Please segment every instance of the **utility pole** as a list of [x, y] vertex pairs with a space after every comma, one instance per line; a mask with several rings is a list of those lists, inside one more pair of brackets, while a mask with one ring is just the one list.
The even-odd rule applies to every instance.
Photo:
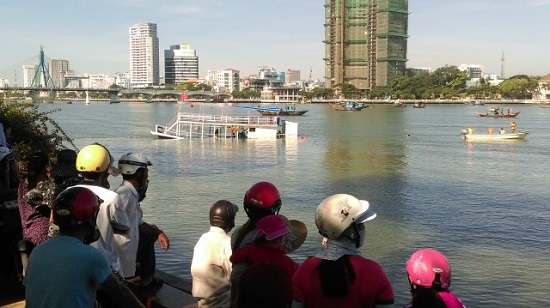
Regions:
[[502, 79], [505, 79], [505, 70], [504, 61], [505, 63], [504, 51], [502, 51], [501, 60], [501, 70], [500, 74]]

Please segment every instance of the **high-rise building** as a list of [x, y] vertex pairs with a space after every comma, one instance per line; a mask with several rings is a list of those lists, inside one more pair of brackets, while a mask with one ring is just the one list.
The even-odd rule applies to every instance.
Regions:
[[300, 70], [291, 69], [287, 69], [285, 76], [285, 85], [295, 84], [300, 82]]
[[36, 71], [37, 65], [23, 65], [23, 87], [31, 87], [32, 85], [34, 76]]
[[360, 89], [372, 89], [378, 86], [387, 86], [395, 76], [405, 75], [408, 32], [408, 0], [325, 0], [325, 86], [332, 88], [340, 84], [349, 83]]
[[191, 49], [190, 45], [172, 45], [169, 50], [164, 50], [165, 76], [165, 84], [172, 84], [183, 83], [189, 80], [196, 80], [199, 76], [199, 60], [195, 50]]
[[56, 88], [61, 88], [65, 86], [63, 83], [64, 79], [64, 77], [69, 70], [69, 61], [65, 59], [50, 59], [48, 65], [50, 75], [53, 81]]
[[143, 87], [159, 85], [160, 78], [159, 61], [159, 40], [157, 34], [157, 25], [152, 23], [141, 23], [130, 26], [129, 31], [130, 67], [131, 87]]

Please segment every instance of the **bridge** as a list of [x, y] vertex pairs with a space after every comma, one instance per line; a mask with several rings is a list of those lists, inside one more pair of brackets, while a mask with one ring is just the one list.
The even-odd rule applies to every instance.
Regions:
[[[2, 87], [0, 91], [28, 91], [35, 102], [40, 100], [40, 97], [46, 96], [50, 99], [56, 98], [56, 92], [83, 92], [86, 94], [86, 98], [89, 99], [89, 92], [99, 92], [108, 94], [110, 103], [119, 103], [122, 97], [134, 96], [138, 95], [146, 99], [147, 103], [151, 103], [154, 98], [161, 96], [165, 97], [167, 96], [175, 98], [179, 102], [181, 102], [182, 91], [159, 89], [101, 89], [67, 88], [61, 88], [29, 87]], [[218, 99], [228, 99], [232, 97], [230, 94], [224, 93], [220, 93], [209, 91], [187, 91], [185, 93], [188, 99], [199, 99], [207, 101], [210, 101]]]

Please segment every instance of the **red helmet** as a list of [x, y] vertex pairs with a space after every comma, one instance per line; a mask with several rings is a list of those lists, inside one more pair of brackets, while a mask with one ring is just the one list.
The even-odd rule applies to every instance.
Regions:
[[264, 216], [277, 213], [282, 205], [279, 192], [275, 185], [269, 182], [258, 182], [250, 187], [250, 189], [245, 194], [243, 203], [245, 211], [246, 211], [249, 217], [260, 218]]
[[69, 187], [58, 195], [54, 203], [54, 223], [62, 227], [72, 227], [89, 222], [93, 228], [95, 225], [95, 218], [102, 200], [89, 189], [82, 187]]

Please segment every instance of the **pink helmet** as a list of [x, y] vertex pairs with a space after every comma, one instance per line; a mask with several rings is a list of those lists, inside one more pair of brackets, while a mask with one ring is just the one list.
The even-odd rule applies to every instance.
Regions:
[[440, 252], [434, 249], [420, 249], [414, 253], [406, 263], [406, 270], [411, 284], [428, 288], [433, 288], [437, 290], [445, 290], [449, 288], [451, 283], [451, 270], [450, 265], [446, 257]]

